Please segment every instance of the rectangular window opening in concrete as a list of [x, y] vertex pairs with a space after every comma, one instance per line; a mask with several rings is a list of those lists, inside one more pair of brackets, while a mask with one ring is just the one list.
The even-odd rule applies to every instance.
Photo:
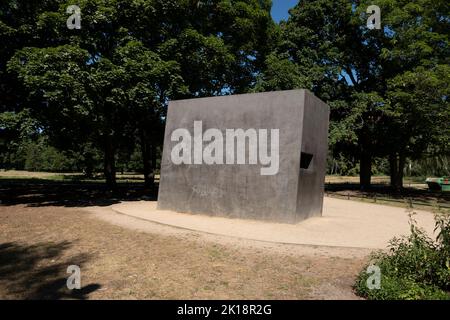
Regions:
[[312, 154], [308, 154], [308, 153], [301, 152], [300, 165], [301, 169], [308, 169], [310, 166], [313, 156]]

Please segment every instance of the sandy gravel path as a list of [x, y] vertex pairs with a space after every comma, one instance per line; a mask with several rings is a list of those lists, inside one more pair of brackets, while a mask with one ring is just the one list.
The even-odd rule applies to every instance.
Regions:
[[[171, 234], [191, 234], [195, 237], [200, 237], [222, 243], [229, 242], [240, 244], [259, 242], [266, 247], [284, 248], [284, 250], [301, 250], [305, 253], [343, 256], [348, 257], [366, 255], [374, 249], [385, 249], [390, 239], [396, 236], [407, 235], [409, 231], [409, 219], [407, 209], [331, 198], [325, 198], [323, 217], [309, 219], [294, 225], [288, 224], [264, 222], [259, 221], [207, 216], [156, 210], [156, 202], [150, 201], [125, 202], [108, 207], [93, 207], [86, 209], [95, 213], [97, 217], [115, 224], [143, 231]], [[434, 228], [433, 214], [429, 212], [416, 210], [415, 219], [432, 236]], [[302, 249], [293, 249], [300, 244]]]

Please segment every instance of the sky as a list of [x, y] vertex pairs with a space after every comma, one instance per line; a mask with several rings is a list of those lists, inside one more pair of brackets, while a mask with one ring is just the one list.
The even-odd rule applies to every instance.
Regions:
[[281, 20], [286, 20], [288, 17], [288, 10], [293, 7], [297, 4], [299, 0], [272, 0], [273, 4], [272, 11], [272, 16], [275, 21], [278, 22]]

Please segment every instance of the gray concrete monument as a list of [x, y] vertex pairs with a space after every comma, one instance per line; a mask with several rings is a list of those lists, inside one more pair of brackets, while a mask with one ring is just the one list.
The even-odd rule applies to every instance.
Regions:
[[173, 101], [169, 103], [165, 135], [158, 200], [158, 209], [181, 212], [266, 220], [293, 223], [322, 213], [328, 137], [329, 107], [307, 90], [284, 91]]

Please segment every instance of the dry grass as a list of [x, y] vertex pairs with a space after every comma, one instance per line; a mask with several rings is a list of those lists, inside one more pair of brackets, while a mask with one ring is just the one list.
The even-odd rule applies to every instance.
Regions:
[[[83, 173], [72, 173], [38, 172], [34, 172], [22, 170], [0, 170], [0, 178], [7, 179], [36, 179], [55, 180], [57, 181], [67, 179], [77, 179], [82, 181], [87, 180], [94, 180], [83, 177]], [[117, 173], [116, 176], [118, 180], [132, 180], [143, 181], [144, 179], [143, 174], [129, 173]], [[102, 174], [97, 174], [95, 179], [98, 180], [102, 179]], [[156, 175], [154, 179], [159, 180], [159, 175]]]
[[[359, 176], [347, 176], [327, 175], [325, 179], [325, 184], [342, 184], [346, 183], [351, 184], [359, 184], [360, 180]], [[419, 189], [427, 189], [427, 185], [424, 178], [417, 177], [404, 177], [404, 187], [413, 187]], [[375, 185], [390, 185], [390, 176], [371, 176], [371, 183]]]
[[[348, 259], [319, 256], [303, 256], [294, 254], [267, 252], [253, 248], [240, 248], [187, 238], [137, 232], [103, 222], [78, 209], [51, 206], [35, 207], [15, 205], [11, 206], [0, 206], [0, 298], [13, 299], [36, 298], [58, 299], [62, 298], [97, 299], [293, 299], [354, 298], [351, 287], [355, 276], [365, 261], [357, 258]], [[72, 264], [81, 266], [82, 290], [70, 292], [66, 287], [66, 267]]]

